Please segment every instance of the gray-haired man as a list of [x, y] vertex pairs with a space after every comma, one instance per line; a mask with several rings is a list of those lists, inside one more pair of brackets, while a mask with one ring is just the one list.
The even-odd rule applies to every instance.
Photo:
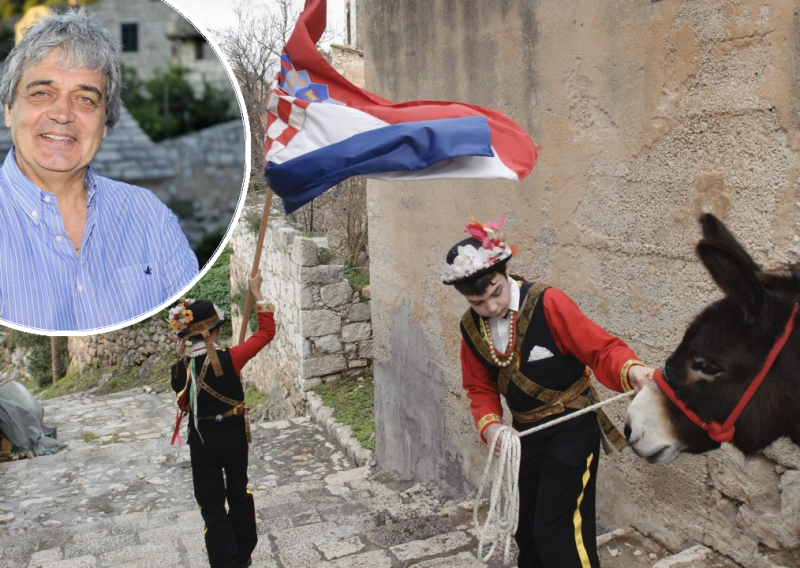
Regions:
[[82, 9], [46, 18], [28, 30], [9, 55], [0, 88], [0, 96], [14, 145], [0, 169], [0, 320], [44, 331], [96, 330], [135, 319], [179, 293], [198, 272], [197, 261], [174, 215], [150, 191], [95, 175], [89, 166], [107, 132], [119, 120], [121, 81], [116, 42], [112, 35]]

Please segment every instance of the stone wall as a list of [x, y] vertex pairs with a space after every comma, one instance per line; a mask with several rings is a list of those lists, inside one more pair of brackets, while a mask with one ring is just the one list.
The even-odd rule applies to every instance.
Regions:
[[15, 346], [11, 350], [7, 341], [8, 333], [12, 331], [8, 328], [0, 327], [0, 360], [3, 364], [0, 368], [0, 385], [10, 381], [24, 380], [28, 380], [32, 378], [28, 370], [32, 349], [29, 347]]
[[79, 337], [68, 337], [68, 348], [70, 360], [68, 371], [84, 372], [96, 366], [140, 366], [153, 355], [177, 357], [178, 340], [164, 321], [149, 319], [121, 330], [95, 335]]
[[[270, 395], [270, 405], [275, 409], [269, 417], [274, 418], [303, 414], [306, 406], [306, 391], [322, 383], [345, 377], [371, 374], [372, 340], [370, 303], [364, 301], [345, 279], [343, 265], [324, 261], [332, 255], [326, 238], [303, 236], [298, 230], [288, 225], [280, 213], [273, 210], [263, 244], [260, 263], [265, 298], [275, 305], [276, 336], [271, 345], [250, 362], [243, 372], [245, 379]], [[259, 219], [262, 204], [245, 206], [241, 221], [234, 230], [229, 245], [231, 249], [231, 278], [234, 291], [246, 289], [246, 282], [251, 270], [257, 242], [257, 228], [246, 219]], [[232, 306], [234, 337], [238, 338], [242, 315], [238, 307]]]
[[[761, 264], [769, 268], [800, 261], [800, 183], [800, 82], [800, 59], [793, 55], [800, 40], [800, 13], [795, 0], [676, 0], [672, 2], [559, 1], [503, 2], [436, 0], [420, 3], [374, 0], [363, 3], [366, 88], [391, 100], [457, 100], [500, 109], [523, 127], [542, 148], [536, 169], [521, 183], [485, 180], [368, 183], [378, 461], [383, 468], [398, 470], [467, 494], [479, 480], [486, 450], [477, 437], [460, 377], [458, 321], [467, 303], [440, 280], [440, 265], [471, 214], [492, 221], [507, 213], [506, 233], [522, 250], [511, 266], [517, 274], [564, 289], [589, 317], [628, 342], [645, 361], [659, 365], [679, 342], [691, 318], [720, 293], [694, 255], [699, 213], [710, 210], [725, 220]], [[601, 459], [598, 493], [599, 525], [610, 528], [632, 525], [677, 550], [701, 541], [749, 567], [779, 565], [776, 549], [797, 547], [798, 521], [797, 448], [779, 444], [748, 460], [730, 448], [700, 456], [684, 456], [668, 466], [651, 466], [628, 451]], [[621, 426], [625, 405], [609, 410]]]
[[244, 130], [242, 119], [238, 118], [231, 121], [209, 127], [197, 132], [165, 140], [156, 144], [161, 153], [174, 168], [174, 177], [161, 186], [149, 185], [180, 217], [182, 228], [192, 246], [197, 246], [205, 233], [220, 227], [227, 228], [230, 224], [239, 202], [243, 197], [243, 185], [246, 157]]

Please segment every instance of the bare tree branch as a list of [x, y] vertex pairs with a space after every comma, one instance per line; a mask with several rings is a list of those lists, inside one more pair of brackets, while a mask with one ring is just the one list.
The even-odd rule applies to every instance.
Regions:
[[[266, 103], [271, 86], [279, 69], [280, 55], [293, 30], [296, 21], [302, 9], [302, 0], [270, 0], [266, 2], [250, 2], [238, 0], [234, 7], [237, 23], [233, 28], [212, 30], [234, 71], [241, 88], [248, 115], [251, 135], [251, 183], [263, 184], [263, 157]], [[320, 43], [328, 43], [342, 34], [335, 30], [326, 30]]]

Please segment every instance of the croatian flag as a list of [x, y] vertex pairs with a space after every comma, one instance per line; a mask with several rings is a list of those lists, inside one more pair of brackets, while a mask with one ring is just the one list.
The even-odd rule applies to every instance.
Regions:
[[265, 143], [265, 176], [271, 189], [283, 198], [285, 211], [290, 213], [318, 196], [325, 190], [350, 177], [361, 176], [384, 180], [408, 180], [462, 178], [523, 180], [536, 164], [537, 148], [526, 132], [501, 112], [480, 106], [444, 101], [416, 101], [394, 103], [351, 84], [326, 62], [315, 46], [326, 26], [326, 0], [306, 0], [305, 7], [282, 54], [281, 68], [268, 100]]

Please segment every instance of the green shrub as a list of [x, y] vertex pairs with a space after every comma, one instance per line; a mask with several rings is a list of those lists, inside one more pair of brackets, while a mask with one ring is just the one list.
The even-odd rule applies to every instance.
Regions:
[[173, 65], [166, 69], [157, 70], [152, 78], [145, 80], [140, 78], [135, 68], [122, 65], [123, 81], [126, 87], [122, 94], [123, 102], [145, 132], [154, 142], [168, 138], [200, 130], [209, 126], [234, 119], [238, 116], [233, 109], [236, 96], [226, 90], [205, 82], [203, 94], [197, 96], [186, 78], [189, 69]]
[[370, 279], [369, 271], [364, 267], [356, 267], [350, 266], [344, 269], [344, 277], [349, 282], [353, 289], [360, 292], [364, 287], [369, 285]]
[[220, 226], [205, 233], [200, 243], [194, 251], [197, 257], [200, 268], [202, 269], [211, 258], [216, 251], [223, 239], [228, 228], [224, 226]]

